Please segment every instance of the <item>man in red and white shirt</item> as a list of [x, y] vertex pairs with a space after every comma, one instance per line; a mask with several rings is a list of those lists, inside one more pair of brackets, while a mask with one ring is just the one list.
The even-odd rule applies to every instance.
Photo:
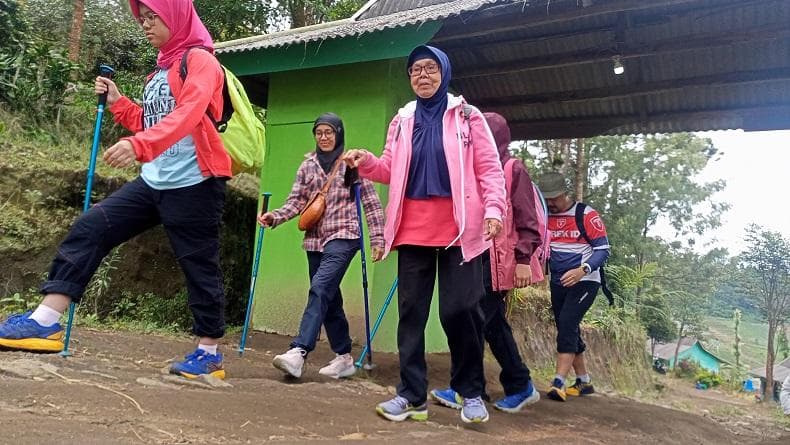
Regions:
[[[564, 401], [567, 395], [576, 396], [592, 394], [594, 389], [586, 369], [583, 355], [586, 346], [581, 337], [580, 322], [591, 306], [601, 285], [601, 269], [609, 255], [609, 244], [605, 227], [598, 213], [586, 204], [572, 200], [568, 195], [565, 178], [560, 173], [548, 173], [541, 178], [539, 184], [546, 200], [549, 211], [548, 228], [551, 238], [550, 272], [551, 276], [550, 284], [552, 307], [557, 328], [557, 363], [556, 374], [547, 396], [553, 400]], [[576, 383], [565, 390], [565, 378], [572, 367], [576, 376]]]

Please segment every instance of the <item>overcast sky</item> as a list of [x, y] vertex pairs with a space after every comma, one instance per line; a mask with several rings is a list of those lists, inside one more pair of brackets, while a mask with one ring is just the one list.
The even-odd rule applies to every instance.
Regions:
[[786, 237], [790, 237], [790, 203], [788, 199], [790, 187], [790, 131], [754, 132], [733, 131], [699, 132], [699, 136], [712, 138], [714, 144], [723, 154], [718, 160], [709, 164], [699, 177], [699, 181], [712, 181], [720, 178], [726, 180], [727, 188], [716, 195], [717, 201], [729, 202], [732, 207], [723, 217], [723, 227], [708, 235], [709, 239], [716, 239], [715, 245], [728, 248], [731, 254], [736, 254], [746, 247], [743, 239], [744, 229], [753, 222], [775, 231], [782, 232]]

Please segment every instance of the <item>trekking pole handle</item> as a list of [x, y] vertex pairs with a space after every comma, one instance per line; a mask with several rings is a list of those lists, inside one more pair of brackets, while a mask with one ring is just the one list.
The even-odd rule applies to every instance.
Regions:
[[[99, 72], [100, 76], [105, 77], [111, 79], [115, 72], [113, 68], [108, 65], [102, 64], [99, 68]], [[98, 104], [102, 106], [106, 105], [107, 97], [106, 91], [104, 94], [99, 95]]]
[[269, 202], [272, 195], [270, 192], [266, 192], [262, 193], [263, 202], [261, 214], [268, 212]]

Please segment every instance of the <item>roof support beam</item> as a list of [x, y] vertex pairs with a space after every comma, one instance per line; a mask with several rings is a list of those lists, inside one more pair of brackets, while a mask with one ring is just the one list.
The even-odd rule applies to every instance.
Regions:
[[694, 50], [729, 46], [741, 43], [777, 39], [790, 36], [790, 29], [785, 22], [758, 29], [731, 30], [725, 33], [708, 33], [661, 40], [639, 45], [618, 45], [615, 41], [608, 45], [577, 52], [527, 58], [505, 62], [474, 69], [460, 69], [453, 73], [454, 79], [461, 79], [528, 71], [608, 61], [615, 55], [620, 55], [622, 59], [636, 58]]
[[[438, 35], [431, 41], [438, 44], [448, 41], [461, 38], [465, 39], [516, 30], [522, 30], [526, 27], [559, 23], [583, 17], [588, 18], [612, 13], [638, 11], [657, 8], [682, 6], [690, 4], [698, 3], [698, 0], [615, 0], [602, 3], [596, 3], [588, 7], [581, 7], [575, 2], [555, 2], [556, 6], [549, 4], [547, 14], [546, 3], [526, 8], [523, 13], [521, 2], [499, 8], [509, 8], [513, 10], [509, 18], [503, 20], [501, 15], [483, 18], [460, 28], [456, 34]], [[744, 4], [743, 0], [720, 0], [715, 7], [719, 8], [732, 4]], [[484, 14], [486, 10], [484, 9], [479, 13]], [[531, 15], [535, 11], [540, 13]]]
[[790, 104], [783, 105], [771, 105], [763, 107], [751, 107], [707, 110], [703, 111], [683, 111], [642, 116], [638, 114], [594, 117], [529, 120], [513, 120], [508, 122], [515, 139], [549, 139], [563, 137], [590, 137], [606, 133], [618, 128], [631, 125], [639, 125], [648, 129], [647, 123], [651, 123], [655, 127], [660, 127], [660, 123], [697, 122], [704, 120], [720, 121], [730, 119], [733, 123], [731, 128], [742, 128], [748, 131], [777, 130], [790, 127]]
[[691, 88], [709, 88], [739, 84], [751, 84], [790, 80], [790, 67], [748, 71], [743, 71], [703, 76], [648, 82], [633, 85], [613, 86], [580, 90], [555, 92], [548, 92], [539, 94], [501, 97], [493, 98], [478, 98], [472, 101], [481, 108], [506, 107], [530, 105], [583, 102], [593, 100], [605, 100], [624, 99], [664, 93]]

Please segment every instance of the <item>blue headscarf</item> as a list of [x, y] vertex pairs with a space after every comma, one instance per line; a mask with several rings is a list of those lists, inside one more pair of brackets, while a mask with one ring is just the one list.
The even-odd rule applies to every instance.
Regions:
[[418, 96], [416, 102], [415, 122], [412, 138], [412, 154], [406, 191], [406, 196], [411, 199], [427, 199], [434, 196], [445, 197], [451, 196], [450, 178], [443, 146], [443, 116], [447, 108], [449, 83], [451, 79], [451, 68], [449, 58], [442, 50], [426, 45], [421, 45], [414, 49], [409, 56], [407, 66], [411, 67], [415, 61], [428, 58], [436, 61], [440, 67], [442, 80], [439, 88], [431, 98], [423, 99]]

